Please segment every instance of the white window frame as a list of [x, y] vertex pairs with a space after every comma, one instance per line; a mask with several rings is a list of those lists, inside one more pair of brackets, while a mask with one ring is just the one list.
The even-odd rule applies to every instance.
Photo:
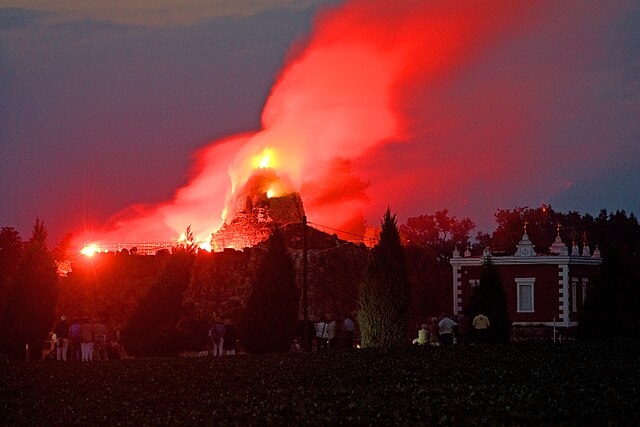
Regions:
[[475, 287], [479, 286], [480, 282], [480, 280], [478, 279], [469, 279], [469, 284], [471, 289], [475, 288]]
[[582, 301], [582, 307], [584, 307], [584, 303], [586, 298], [588, 283], [589, 279], [587, 278], [583, 278], [582, 281], [581, 286], [582, 284], [582, 293], [581, 297]]
[[[530, 277], [528, 278], [515, 278], [516, 286], [517, 305], [516, 308], [518, 313], [531, 313], [535, 312], [535, 277]], [[522, 309], [521, 304], [520, 298], [521, 294], [521, 288], [526, 287], [530, 287], [531, 291], [531, 309]]]
[[577, 313], [578, 309], [577, 308], [577, 290], [578, 278], [574, 277], [572, 278], [571, 287], [571, 299], [570, 304], [572, 313]]

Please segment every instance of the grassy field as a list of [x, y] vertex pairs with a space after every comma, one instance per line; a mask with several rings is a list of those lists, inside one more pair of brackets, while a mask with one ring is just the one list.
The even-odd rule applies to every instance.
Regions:
[[86, 363], [37, 362], [33, 363], [0, 362], [0, 425], [90, 424], [95, 425], [187, 424], [232, 425], [431, 425], [435, 424], [458, 425], [498, 424], [515, 425], [640, 425], [640, 345], [631, 341], [605, 344], [580, 344], [576, 343], [497, 346], [460, 346], [448, 348], [409, 349], [398, 351], [360, 351], [317, 354], [246, 355], [216, 359], [202, 358], [144, 359]]

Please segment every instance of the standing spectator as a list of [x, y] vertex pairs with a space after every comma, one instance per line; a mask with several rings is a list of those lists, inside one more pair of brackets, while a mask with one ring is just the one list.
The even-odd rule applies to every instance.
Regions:
[[228, 319], [224, 326], [224, 332], [223, 349], [225, 355], [236, 355], [236, 349], [237, 335], [236, 330], [232, 323]]
[[209, 332], [209, 337], [211, 346], [210, 351], [210, 356], [217, 357], [223, 355], [223, 348], [225, 332], [225, 328], [223, 323], [221, 322], [220, 318], [216, 317], [214, 323], [211, 328]]
[[466, 316], [464, 314], [460, 314], [457, 318], [458, 328], [458, 343], [465, 344], [469, 342], [470, 326], [470, 319]]
[[440, 342], [444, 345], [453, 345], [453, 333], [456, 322], [452, 320], [452, 319], [444, 315], [438, 324], [440, 338]]
[[433, 346], [438, 346], [440, 345], [439, 338], [439, 332], [438, 321], [436, 317], [432, 317], [431, 322], [428, 327], [429, 344]]
[[328, 332], [328, 324], [325, 317], [321, 316], [318, 322], [315, 326], [316, 342], [317, 351], [323, 351], [328, 349], [328, 341], [329, 337]]
[[481, 313], [480, 313], [476, 316], [475, 316], [472, 322], [472, 325], [474, 329], [474, 333], [475, 337], [474, 341], [478, 343], [488, 343], [488, 329], [490, 326], [490, 322], [487, 316]]
[[67, 354], [69, 342], [69, 336], [70, 326], [66, 320], [66, 316], [62, 314], [60, 322], [57, 323], [54, 328], [54, 332], [56, 336], [56, 350], [57, 360], [67, 361]]
[[342, 315], [338, 315], [336, 319], [330, 322], [328, 328], [329, 348], [335, 350], [344, 349], [344, 319]]
[[[299, 320], [298, 325], [298, 331], [299, 343], [301, 343], [301, 346], [305, 352], [310, 352], [312, 349], [313, 338], [315, 335], [315, 324], [308, 318], [307, 321]], [[305, 324], [306, 326], [306, 337], [305, 334]]]
[[70, 347], [70, 355], [72, 361], [76, 361], [81, 360], [80, 330], [81, 328], [80, 321], [78, 317], [74, 317], [69, 331]]
[[97, 360], [108, 360], [106, 345], [107, 329], [103, 323], [101, 323], [99, 319], [95, 319], [91, 326], [91, 330], [93, 335], [94, 343], [93, 353]]
[[93, 335], [91, 329], [91, 324], [89, 318], [85, 317], [80, 327], [80, 342], [82, 358], [82, 361], [92, 361], [93, 357]]
[[345, 318], [343, 323], [344, 335], [344, 347], [349, 350], [353, 349], [354, 343], [355, 324], [352, 318], [355, 318], [355, 312], [353, 312]]

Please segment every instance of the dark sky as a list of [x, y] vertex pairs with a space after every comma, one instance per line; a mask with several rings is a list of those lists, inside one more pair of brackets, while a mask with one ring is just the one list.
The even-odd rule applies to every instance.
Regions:
[[[294, 121], [309, 131], [299, 131], [305, 147], [290, 175], [294, 186], [304, 188], [317, 221], [340, 227], [349, 221], [348, 215], [338, 218], [334, 206], [360, 212], [368, 222], [375, 224], [389, 203], [402, 219], [448, 207], [454, 215], [472, 217], [483, 231], [491, 230], [495, 209], [550, 204], [557, 210], [598, 213], [599, 209], [640, 211], [640, 3], [636, 1], [590, 2], [538, 2], [536, 7], [490, 12], [473, 1], [467, 11], [426, 6], [429, 2], [355, 2], [321, 19], [312, 31], [315, 13], [330, 2], [314, 1], [214, 2], [163, 2], [162, 9], [150, 1], [122, 2], [99, 6], [83, 1], [10, 0], [1, 2], [0, 15], [0, 226], [14, 226], [27, 239], [36, 216], [44, 220], [54, 244], [68, 231], [102, 230], [113, 216], [133, 205], [164, 219], [173, 208], [153, 210], [179, 198], [176, 191], [190, 187], [202, 167], [203, 151], [220, 139], [244, 132], [283, 136], [277, 130]], [[370, 63], [367, 54], [340, 55], [370, 39], [377, 50]], [[381, 85], [387, 110], [376, 111], [371, 97]], [[341, 124], [352, 131], [329, 135], [317, 147], [315, 137]], [[216, 173], [225, 174], [229, 166], [212, 150]], [[348, 96], [352, 109], [339, 116], [341, 95]], [[203, 215], [219, 226], [219, 207]], [[393, 130], [382, 127], [388, 110], [395, 124]], [[339, 177], [328, 192], [322, 177]], [[174, 231], [184, 228], [170, 219], [165, 224]], [[313, 55], [328, 53], [317, 67]], [[294, 115], [289, 104], [299, 101], [301, 107]], [[334, 193], [353, 195], [339, 201]], [[334, 93], [337, 81], [346, 86]], [[353, 135], [368, 135], [368, 143]], [[268, 97], [274, 94], [261, 120]]]

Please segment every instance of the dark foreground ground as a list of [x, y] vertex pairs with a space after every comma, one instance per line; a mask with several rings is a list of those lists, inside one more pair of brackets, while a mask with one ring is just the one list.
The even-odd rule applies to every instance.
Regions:
[[517, 424], [522, 425], [640, 425], [640, 344], [628, 342], [605, 344], [550, 344], [495, 346], [461, 346], [449, 348], [407, 349], [399, 352], [361, 351], [320, 354], [298, 354], [228, 357], [220, 359], [197, 358], [141, 359], [89, 363], [25, 362], [0, 362], [0, 425], [58, 425], [65, 424], [120, 425], [164, 424], [173, 425], [435, 425]]

